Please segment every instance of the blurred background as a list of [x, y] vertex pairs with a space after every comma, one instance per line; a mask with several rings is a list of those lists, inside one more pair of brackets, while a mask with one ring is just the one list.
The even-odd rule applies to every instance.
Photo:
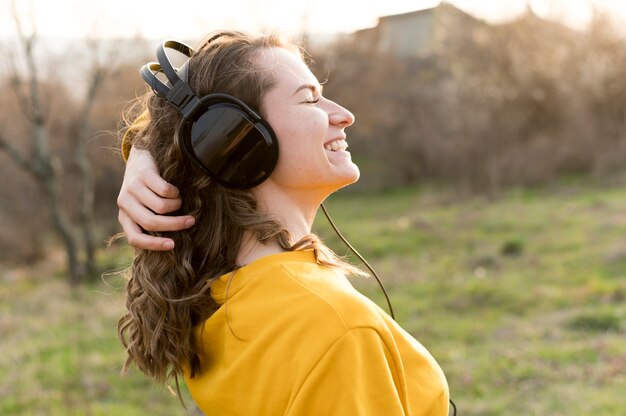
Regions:
[[[425, 345], [442, 365], [461, 415], [622, 415], [626, 404], [626, 155], [626, 2], [614, 0], [387, 1], [383, 2], [332, 1], [232, 0], [228, 2], [186, 1], [175, 4], [155, 1], [0, 0], [0, 341], [0, 415], [198, 415], [187, 395], [188, 409], [183, 409], [166, 386], [156, 386], [135, 370], [119, 376], [124, 355], [116, 336], [116, 322], [124, 310], [124, 271], [130, 264], [133, 251], [120, 241], [107, 249], [105, 240], [119, 231], [115, 201], [124, 172], [116, 133], [122, 108], [145, 90], [137, 69], [151, 59], [159, 42], [169, 36], [194, 45], [212, 30], [278, 31], [297, 39], [308, 49], [312, 70], [325, 85], [325, 94], [354, 112], [357, 122], [347, 131], [351, 152], [362, 173], [359, 183], [332, 197], [328, 204], [343, 232], [382, 273], [400, 324]], [[353, 284], [384, 307], [381, 295], [372, 282], [357, 278]], [[337, 252], [346, 253], [323, 220], [315, 228]]]

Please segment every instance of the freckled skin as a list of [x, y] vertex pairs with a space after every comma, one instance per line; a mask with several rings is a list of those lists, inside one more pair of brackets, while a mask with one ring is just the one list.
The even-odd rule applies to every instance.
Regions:
[[[277, 80], [277, 85], [263, 96], [261, 112], [276, 133], [279, 144], [279, 159], [276, 169], [268, 180], [283, 190], [306, 191], [321, 202], [324, 198], [340, 188], [355, 182], [359, 177], [359, 169], [352, 161], [349, 152], [342, 150], [332, 152], [324, 149], [324, 145], [335, 139], [345, 139], [344, 129], [354, 123], [354, 116], [346, 109], [321, 95], [321, 88], [318, 81], [299, 56], [286, 49], [280, 48], [268, 48], [261, 53], [257, 61], [262, 68], [272, 71]], [[295, 92], [303, 85], [311, 86]]]

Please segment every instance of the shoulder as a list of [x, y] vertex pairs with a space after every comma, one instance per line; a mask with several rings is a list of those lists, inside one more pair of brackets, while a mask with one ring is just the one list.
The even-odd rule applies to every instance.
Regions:
[[285, 253], [284, 255], [272, 256], [247, 266], [228, 276], [221, 278], [212, 285], [211, 293], [220, 305], [226, 306], [214, 317], [228, 318], [229, 325], [237, 327], [248, 339], [263, 336], [296, 338], [300, 340], [313, 339], [316, 343], [323, 340], [327, 343], [335, 341], [352, 328], [369, 327], [384, 331], [385, 324], [382, 311], [372, 302], [358, 292], [341, 272], [330, 267], [320, 265], [305, 253]]
[[[378, 307], [355, 289], [345, 275], [340, 271], [333, 268], [312, 263], [285, 262], [276, 265], [275, 273], [280, 276], [285, 289], [278, 297], [288, 303], [287, 307], [294, 318], [297, 316], [302, 325], [308, 325], [313, 319], [320, 325], [336, 325], [341, 332], [338, 337], [351, 329], [365, 327], [379, 328], [384, 323]], [[298, 298], [299, 302], [294, 302], [294, 298]], [[301, 317], [305, 311], [306, 315]]]
[[268, 267], [265, 271], [267, 279], [260, 279], [259, 284], [272, 286], [262, 291], [272, 295], [264, 296], [262, 318], [264, 335], [274, 334], [271, 337], [275, 345], [289, 345], [289, 349], [303, 367], [312, 366], [331, 351], [337, 354], [354, 350], [354, 345], [360, 344], [364, 349], [366, 344], [382, 342], [388, 330], [380, 309], [372, 302], [357, 291], [340, 271], [313, 263], [285, 262]]

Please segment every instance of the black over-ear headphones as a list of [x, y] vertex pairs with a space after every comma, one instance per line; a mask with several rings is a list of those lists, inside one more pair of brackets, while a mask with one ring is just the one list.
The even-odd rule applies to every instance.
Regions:
[[[178, 41], [166, 40], [157, 49], [158, 62], [151, 62], [143, 66], [140, 71], [142, 77], [150, 86], [155, 94], [163, 98], [180, 112], [183, 119], [178, 131], [178, 139], [185, 154], [214, 180], [229, 188], [248, 189], [259, 184], [269, 177], [276, 165], [278, 158], [278, 141], [270, 125], [258, 114], [240, 100], [228, 94], [216, 93], [198, 98], [188, 83], [188, 68], [189, 60], [194, 52], [192, 48]], [[167, 51], [185, 59], [176, 69]], [[161, 76], [164, 72], [166, 79]]]

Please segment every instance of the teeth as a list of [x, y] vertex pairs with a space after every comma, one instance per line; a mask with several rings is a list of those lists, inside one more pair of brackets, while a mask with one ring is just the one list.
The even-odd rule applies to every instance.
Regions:
[[337, 140], [330, 143], [329, 143], [324, 146], [326, 150], [331, 151], [345, 150], [349, 147], [348, 146], [347, 142], [344, 140]]

